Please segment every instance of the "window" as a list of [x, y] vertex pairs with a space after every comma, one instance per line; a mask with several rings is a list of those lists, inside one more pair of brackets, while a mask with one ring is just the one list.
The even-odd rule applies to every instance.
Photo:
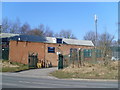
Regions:
[[56, 38], [56, 42], [58, 43], [62, 43], [62, 39], [60, 38]]
[[55, 53], [55, 47], [48, 47], [48, 53]]
[[84, 49], [84, 57], [87, 58], [91, 57], [92, 55], [91, 56], [92, 50], [90, 49]]

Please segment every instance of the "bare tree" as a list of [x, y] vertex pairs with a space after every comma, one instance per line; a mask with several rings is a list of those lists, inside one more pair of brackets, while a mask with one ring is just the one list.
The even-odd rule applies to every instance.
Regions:
[[59, 33], [55, 33], [54, 36], [55, 37], [59, 37]]
[[22, 34], [35, 35], [42, 36], [51, 37], [55, 36], [56, 37], [68, 38], [75, 39], [77, 38], [73, 35], [75, 34], [72, 34], [71, 30], [61, 30], [58, 34], [54, 34], [54, 32], [49, 28], [51, 27], [45, 26], [42, 24], [41, 23], [38, 27], [31, 29], [29, 24], [28, 23], [24, 23], [22, 26], [19, 19], [16, 19], [16, 21], [12, 21], [12, 22], [6, 18], [5, 18], [2, 23], [2, 31], [8, 33], [18, 33]]
[[42, 31], [37, 28], [35, 28], [33, 29], [27, 32], [29, 33], [26, 34], [31, 35], [43, 36], [43, 31]]
[[20, 25], [20, 20], [19, 19], [15, 19], [17, 20], [12, 22], [6, 18], [5, 17], [2, 21], [2, 28], [1, 32], [8, 33], [19, 33]]
[[99, 38], [98, 37], [99, 43], [98, 42], [99, 46], [99, 47], [102, 51], [103, 60], [105, 65], [107, 65], [109, 60], [111, 59], [112, 53], [111, 47], [113, 42], [114, 36], [109, 34], [110, 33], [106, 33], [106, 32], [102, 34], [101, 34]]
[[3, 19], [1, 32], [10, 33], [18, 33], [23, 34], [36, 35], [40, 36], [53, 37], [54, 35], [53, 31], [49, 29], [51, 28], [47, 26], [46, 27], [42, 24], [39, 25], [39, 26], [32, 29], [31, 29], [29, 24], [28, 23], [24, 23], [22, 26], [19, 19], [16, 19], [16, 21], [12, 21], [12, 22], [6, 18], [4, 19]]
[[38, 27], [33, 29], [29, 31], [28, 32], [29, 35], [35, 35], [49, 37], [53, 37], [54, 35], [53, 31], [49, 29], [51, 28], [47, 26], [46, 27], [42, 24], [41, 23]]
[[[114, 35], [110, 35], [109, 33], [105, 32], [106, 33], [98, 34], [97, 44], [97, 48], [102, 50], [102, 53], [103, 59], [105, 62], [106, 65], [108, 62], [107, 60], [110, 59], [112, 52], [111, 51], [111, 47], [113, 44]], [[89, 31], [91, 32], [86, 33], [86, 35], [84, 37], [85, 40], [89, 40], [93, 41], [94, 45], [95, 43], [95, 32]]]
[[6, 18], [5, 17], [2, 21], [2, 27], [1, 32], [5, 33], [9, 32], [10, 26], [11, 25], [9, 20]]
[[20, 30], [20, 34], [27, 34], [30, 29], [31, 31], [30, 25], [28, 23], [25, 23], [21, 26]]
[[73, 35], [75, 34], [72, 34], [71, 30], [61, 30], [60, 32], [55, 34], [55, 37], [59, 37], [66, 38], [71, 39], [69, 38], [74, 39], [78, 39]]
[[15, 19], [17, 20], [13, 22], [11, 22], [11, 26], [9, 27], [10, 31], [8, 32], [13, 33], [19, 33], [21, 25], [20, 27], [20, 23], [21, 24], [19, 19]]
[[41, 24], [37, 27], [42, 31], [46, 30], [45, 29], [45, 26], [42, 24]]
[[118, 45], [118, 41], [117, 40], [113, 40], [112, 42], [112, 46], [117, 46]]
[[46, 37], [53, 37], [54, 35], [53, 31], [51, 30], [50, 29], [47, 25], [46, 27], [46, 31], [45, 29], [44, 34]]
[[90, 40], [94, 43], [92, 44], [95, 44], [95, 33], [96, 32], [90, 31], [86, 33], [84, 37], [84, 40]]
[[41, 23], [38, 27], [33, 29], [29, 31], [28, 32], [27, 34], [31, 35], [44, 36], [44, 25], [42, 24]]

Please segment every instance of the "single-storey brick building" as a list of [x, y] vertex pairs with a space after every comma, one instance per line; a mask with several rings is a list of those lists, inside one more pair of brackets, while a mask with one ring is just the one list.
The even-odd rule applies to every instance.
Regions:
[[9, 56], [9, 40], [10, 38], [15, 36], [19, 36], [19, 34], [5, 33], [0, 33], [0, 43], [1, 41], [0, 45], [1, 49], [1, 54], [0, 54], [1, 56], [2, 54], [1, 59], [6, 60], [8, 60]]
[[29, 53], [37, 53], [38, 55], [38, 59], [41, 60], [46, 60], [51, 62], [53, 66], [58, 66], [58, 54], [68, 55], [70, 53], [70, 49], [72, 48], [76, 48], [78, 50], [82, 48], [89, 49], [94, 47], [94, 43], [93, 45], [92, 41], [82, 40], [70, 39], [62, 38], [46, 37], [45, 38], [36, 36], [24, 35], [19, 35], [21, 36], [17, 36], [10, 40], [9, 47], [10, 48], [9, 51], [9, 60], [13, 62], [19, 62], [24, 64], [28, 64], [29, 60], [28, 62], [28, 57]]

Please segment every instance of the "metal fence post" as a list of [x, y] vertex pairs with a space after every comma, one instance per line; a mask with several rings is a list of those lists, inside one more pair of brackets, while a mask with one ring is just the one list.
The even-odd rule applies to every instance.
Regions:
[[85, 59], [84, 58], [84, 49], [82, 49], [81, 52], [81, 64], [83, 65]]
[[94, 49], [96, 48], [92, 49], [92, 61], [94, 64], [97, 60], [96, 53], [96, 49]]

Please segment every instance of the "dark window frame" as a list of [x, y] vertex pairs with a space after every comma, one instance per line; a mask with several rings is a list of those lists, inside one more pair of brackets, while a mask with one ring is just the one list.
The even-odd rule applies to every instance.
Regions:
[[61, 38], [56, 38], [56, 43], [62, 44], [63, 43]]
[[48, 47], [48, 53], [55, 53], [55, 47]]

